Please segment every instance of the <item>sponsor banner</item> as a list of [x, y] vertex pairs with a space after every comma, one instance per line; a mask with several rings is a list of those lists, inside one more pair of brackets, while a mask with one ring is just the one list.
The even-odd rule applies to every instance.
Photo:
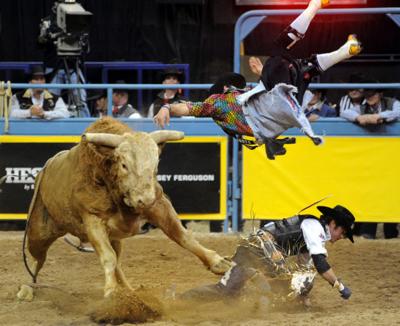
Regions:
[[[251, 151], [244, 149], [243, 158], [243, 216], [247, 219], [280, 219], [294, 215], [309, 204], [330, 195], [330, 197], [318, 205], [332, 206], [339, 204], [346, 206], [353, 212], [357, 222], [400, 222], [399, 188], [400, 182], [400, 152], [396, 149], [400, 148], [400, 137], [325, 137], [325, 144], [316, 147], [305, 137], [297, 137], [297, 145], [287, 145], [287, 154], [283, 156], [278, 156], [272, 161], [266, 158], [264, 147]], [[302, 213], [321, 216], [315, 206]]]
[[[170, 198], [181, 219], [225, 219], [226, 214], [227, 160], [227, 137], [187, 137], [182, 141], [169, 143], [165, 146], [161, 155], [157, 178], [166, 193]], [[58, 152], [69, 149], [79, 141], [80, 137], [57, 136], [53, 137], [31, 136], [0, 136], [0, 176], [1, 180], [0, 189], [0, 219], [25, 219], [34, 188], [34, 179], [48, 159]]]

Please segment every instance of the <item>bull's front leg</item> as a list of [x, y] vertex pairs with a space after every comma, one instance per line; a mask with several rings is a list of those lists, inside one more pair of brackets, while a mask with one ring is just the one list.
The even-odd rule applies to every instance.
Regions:
[[109, 239], [105, 226], [101, 219], [94, 215], [88, 215], [83, 216], [83, 220], [88, 238], [95, 250], [99, 257], [105, 273], [105, 278], [104, 297], [107, 297], [114, 292], [118, 285], [117, 268], [117, 254], [114, 250]]
[[154, 204], [152, 208], [147, 211], [147, 217], [150, 222], [162, 229], [167, 236], [181, 246], [194, 254], [215, 274], [224, 274], [231, 266], [231, 262], [217, 254], [217, 253], [202, 246], [182, 225], [178, 217], [176, 212], [171, 203], [163, 193], [161, 198]]

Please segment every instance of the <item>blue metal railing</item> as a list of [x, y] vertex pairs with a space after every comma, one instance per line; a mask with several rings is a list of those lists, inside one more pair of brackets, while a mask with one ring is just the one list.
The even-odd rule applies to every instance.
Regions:
[[11, 85], [12, 88], [19, 89], [35, 88], [62, 89], [107, 89], [108, 105], [108, 114], [111, 115], [112, 107], [112, 93], [113, 89], [141, 90], [146, 89], [209, 89], [213, 84], [178, 84], [174, 85], [160, 84], [42, 84], [20, 83], [16, 83]]
[[[190, 68], [189, 64], [166, 64], [158, 62], [140, 61], [87, 61], [83, 63], [84, 70], [100, 68], [101, 72], [102, 83], [108, 83], [109, 72], [117, 70], [132, 71], [136, 71], [137, 77], [137, 84], [143, 84], [143, 71], [148, 70], [157, 70], [162, 71], [166, 69], [177, 69], [184, 72], [184, 83], [188, 84], [190, 80]], [[34, 61], [29, 62], [7, 61], [0, 62], [0, 69], [5, 71], [6, 80], [10, 80], [10, 70], [21, 70], [28, 74], [33, 65], [42, 65], [44, 62]], [[140, 89], [137, 98], [137, 103], [138, 107], [141, 107], [143, 100], [143, 95]], [[184, 96], [189, 99], [189, 89], [185, 89]]]

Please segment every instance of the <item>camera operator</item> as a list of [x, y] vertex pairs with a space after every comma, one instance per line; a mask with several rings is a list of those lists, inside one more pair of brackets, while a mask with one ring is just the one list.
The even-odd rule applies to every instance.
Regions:
[[[44, 54], [44, 63], [46, 72], [49, 76], [50, 83], [64, 84], [77, 84], [86, 83], [82, 70], [84, 55], [89, 52], [89, 48], [88, 35], [87, 31], [91, 14], [83, 9], [75, 0], [57, 0], [53, 6], [50, 15], [42, 19], [40, 26], [40, 34], [37, 41], [43, 46]], [[89, 117], [90, 115], [86, 102], [86, 89], [75, 89], [73, 90], [68, 90], [68, 106], [72, 116], [81, 117]], [[54, 89], [54, 94], [61, 95], [61, 89]]]

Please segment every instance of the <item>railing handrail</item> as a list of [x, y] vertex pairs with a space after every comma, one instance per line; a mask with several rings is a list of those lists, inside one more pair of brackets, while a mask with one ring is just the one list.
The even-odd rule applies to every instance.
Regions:
[[[214, 84], [176, 84], [172, 85], [166, 84], [42, 84], [20, 83], [11, 83], [11, 87], [16, 89], [39, 88], [46, 88], [50, 89], [54, 88], [61, 89], [125, 89], [129, 90], [150, 89], [182, 89], [186, 88], [191, 89], [208, 89]], [[311, 83], [308, 88], [325, 89], [350, 89], [354, 88], [373, 89], [400, 89], [400, 83]], [[255, 83], [249, 83], [253, 85]]]

